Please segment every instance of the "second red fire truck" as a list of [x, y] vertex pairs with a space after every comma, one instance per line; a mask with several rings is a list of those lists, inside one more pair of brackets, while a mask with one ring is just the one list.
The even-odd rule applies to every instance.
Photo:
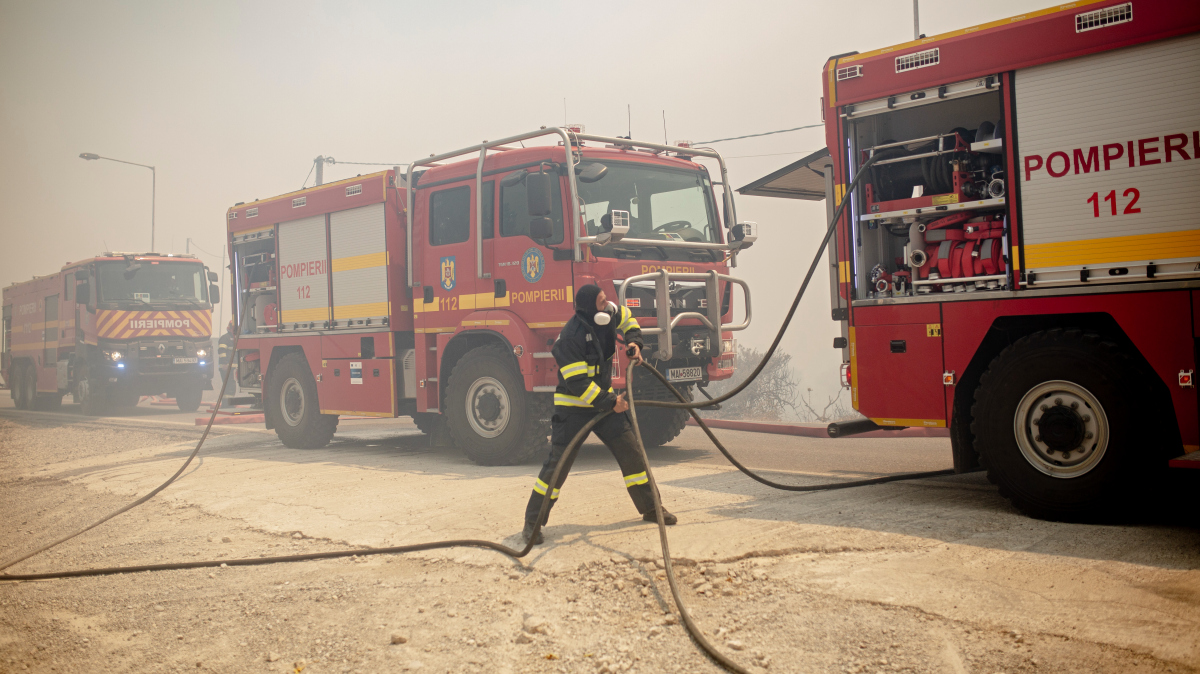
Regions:
[[[339, 416], [410, 417], [427, 433], [443, 427], [471, 459], [486, 465], [518, 462], [545, 447], [557, 377], [551, 346], [573, 311], [574, 288], [595, 282], [633, 311], [647, 339], [647, 358], [685, 391], [733, 376], [734, 332], [749, 325], [749, 288], [728, 273], [739, 252], [754, 243], [752, 223], [738, 223], [722, 160], [715, 151], [585, 135], [577, 129], [548, 128], [416, 161], [407, 172], [390, 170], [231, 207], [227, 213], [236, 313], [247, 316], [237, 354], [239, 386], [262, 395], [267, 425], [290, 447], [321, 447], [332, 439]], [[666, 443], [683, 429], [686, 412], [647, 409], [642, 423], [648, 446]], [[670, 394], [656, 382], [639, 380], [632, 383], [638, 397], [666, 399]], [[716, 181], [696, 159], [715, 159], [722, 175]], [[549, 136], [559, 144], [522, 148], [522, 142]], [[740, 293], [745, 317], [734, 324], [734, 301]]]
[[957, 470], [983, 465], [1002, 492], [1026, 512], [1050, 518], [1087, 519], [1123, 504], [1155, 482], [1149, 476], [1170, 466], [1200, 466], [1200, 430], [1194, 379], [1200, 310], [1200, 4], [1159, 0], [1081, 1], [866, 53], [832, 56], [822, 74], [827, 149], [741, 188], [743, 194], [827, 200], [830, 210], [857, 181], [830, 248], [833, 319], [841, 323], [844, 370], [855, 408], [879, 426], [949, 427]]

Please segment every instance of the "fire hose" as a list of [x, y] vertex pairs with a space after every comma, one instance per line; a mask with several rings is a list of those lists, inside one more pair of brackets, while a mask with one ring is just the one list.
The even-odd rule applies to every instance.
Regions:
[[[744, 474], [769, 487], [796, 492], [826, 491], [953, 474], [953, 470], [900, 474], [862, 480], [812, 485], [791, 485], [775, 482], [759, 475], [739, 462], [715, 436], [695, 410], [727, 400], [738, 394], [756, 379], [776, 350], [794, 315], [848, 200], [873, 162], [873, 157], [862, 166], [837, 207], [811, 265], [774, 340], [759, 364], [743, 382], [715, 399], [690, 402], [657, 370], [645, 362], [640, 363], [676, 396], [679, 402], [649, 401], [637, 403], [629, 388], [629, 413], [638, 450], [647, 468], [647, 477], [653, 499], [667, 581], [682, 622], [695, 642], [725, 669], [740, 674], [748, 674], [748, 670], [722, 653], [707, 640], [685, 606], [673, 568], [661, 499], [641, 436], [636, 413], [636, 405], [687, 410], [721, 453]], [[384, 554], [398, 554], [457, 547], [473, 547], [493, 550], [516, 559], [526, 557], [534, 546], [536, 535], [547, 520], [551, 499], [543, 499], [534, 532], [524, 547], [518, 550], [492, 541], [477, 539], [458, 539], [397, 546], [343, 550], [284, 556], [124, 566], [29, 574], [0, 574], [0, 581], [25, 581], [109, 575], [150, 571], [259, 565]], [[22, 556], [0, 565], [1, 571], [82, 534], [149, 500], [177, 480], [199, 452], [209, 434], [226, 389], [223, 385], [208, 423], [196, 446], [180, 468], [165, 482], [145, 495], [90, 524]], [[596, 415], [572, 438], [555, 469], [549, 484], [557, 484], [560, 473], [597, 423], [610, 414], [611, 410]], [[636, 362], [630, 361], [625, 380], [631, 382]], [[235, 338], [232, 350], [236, 354], [241, 320], [235, 326]], [[225, 370], [225, 380], [231, 375], [232, 357]]]

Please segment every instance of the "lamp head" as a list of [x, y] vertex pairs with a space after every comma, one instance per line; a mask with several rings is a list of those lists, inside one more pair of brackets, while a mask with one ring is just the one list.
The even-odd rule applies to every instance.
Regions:
[[100, 158], [97, 154], [91, 153], [82, 153], [78, 156], [82, 159], [87, 160], [96, 160]]

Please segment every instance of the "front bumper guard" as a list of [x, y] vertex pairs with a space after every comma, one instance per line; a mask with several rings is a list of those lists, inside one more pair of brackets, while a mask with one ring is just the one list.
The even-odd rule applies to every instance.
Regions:
[[[658, 341], [658, 347], [654, 357], [661, 360], [671, 360], [673, 356], [672, 331], [682, 320], [697, 319], [710, 331], [713, 344], [721, 345], [722, 333], [744, 330], [749, 326], [752, 318], [751, 297], [748, 285], [744, 280], [719, 273], [714, 270], [704, 273], [672, 273], [660, 268], [657, 272], [629, 277], [620, 283], [618, 290], [619, 304], [625, 306], [626, 291], [633, 283], [652, 280], [655, 284], [655, 304], [657, 325], [651, 328], [641, 327], [642, 335], [663, 335]], [[706, 287], [707, 313], [687, 311], [671, 316], [670, 283], [683, 281], [703, 281]], [[721, 292], [722, 281], [742, 287], [745, 306], [745, 317], [741, 323], [731, 324], [722, 323], [723, 296]]]

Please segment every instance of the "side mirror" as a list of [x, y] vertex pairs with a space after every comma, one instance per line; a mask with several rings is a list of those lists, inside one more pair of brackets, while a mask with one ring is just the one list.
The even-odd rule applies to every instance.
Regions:
[[214, 271], [208, 270], [207, 273], [207, 277], [210, 282], [215, 283], [217, 282], [219, 277]]
[[94, 305], [91, 300], [90, 284], [86, 279], [76, 284], [76, 303], [84, 303], [90, 313], [95, 311]]
[[[221, 299], [220, 289], [217, 284], [211, 284], [209, 288], [209, 294], [210, 304], [215, 304], [220, 303]], [[212, 274], [210, 271], [210, 275]]]
[[599, 181], [606, 175], [608, 168], [605, 164], [593, 162], [591, 163], [576, 165], [576, 173], [578, 181], [584, 183], [593, 183]]
[[535, 240], [544, 240], [553, 237], [553, 222], [551, 218], [546, 216], [540, 217], [532, 217], [529, 226], [528, 236]]
[[[536, 219], [541, 216], [550, 216], [552, 208], [552, 185], [557, 176], [551, 173], [542, 172], [528, 174], [525, 180], [528, 212], [531, 217]], [[531, 222], [531, 236], [533, 230]]]

